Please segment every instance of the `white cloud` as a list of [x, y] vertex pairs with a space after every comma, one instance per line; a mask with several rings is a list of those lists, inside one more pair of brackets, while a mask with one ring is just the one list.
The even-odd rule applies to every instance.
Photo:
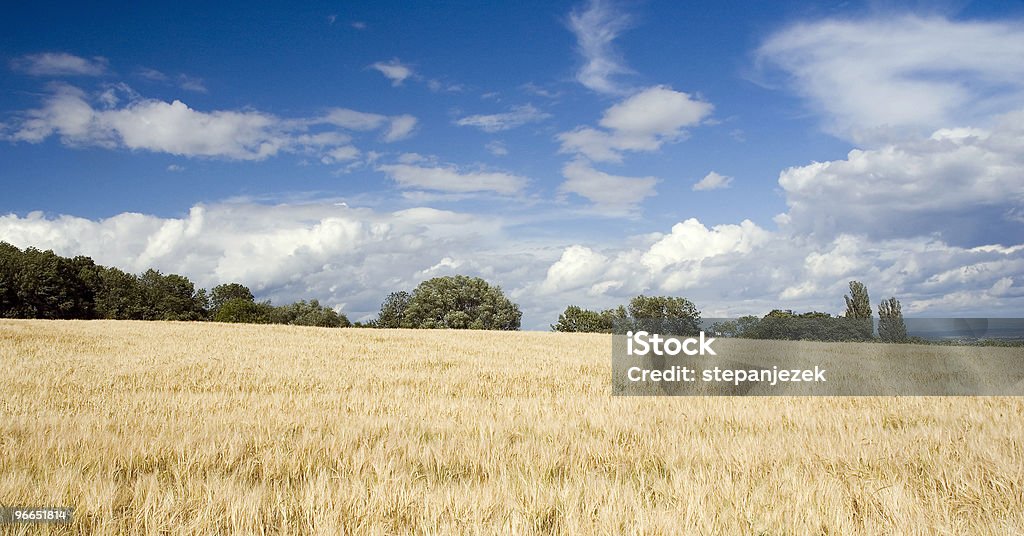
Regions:
[[422, 189], [456, 193], [479, 192], [493, 192], [506, 195], [512, 195], [521, 192], [528, 182], [526, 178], [504, 172], [474, 171], [465, 172], [452, 165], [419, 166], [408, 164], [389, 164], [376, 167], [378, 170], [385, 173], [403, 188]]
[[793, 25], [769, 37], [757, 52], [761, 62], [777, 66], [788, 74], [797, 91], [811, 102], [815, 109], [824, 115], [826, 128], [834, 134], [862, 142], [906, 136], [908, 132], [929, 131], [957, 123], [974, 123], [996, 112], [1005, 111], [1024, 105], [1024, 27], [1016, 22], [953, 21], [938, 17], [919, 17], [910, 15], [860, 20], [827, 20]]
[[[687, 296], [708, 316], [764, 314], [775, 307], [841, 313], [847, 282], [854, 279], [867, 283], [874, 303], [893, 295], [903, 301], [905, 313], [937, 315], [1008, 316], [1024, 314], [1024, 290], [1017, 281], [1024, 268], [1024, 247], [962, 248], [924, 237], [875, 241], [846, 233], [823, 243], [780, 232], [771, 232], [748, 221], [708, 228], [693, 218], [675, 225], [669, 234], [651, 237], [634, 237], [616, 244], [605, 241], [600, 251], [580, 244], [564, 247], [561, 258], [549, 265], [547, 278], [525, 286], [520, 295], [542, 294], [553, 304], [576, 304], [598, 309], [623, 303], [639, 293]], [[956, 273], [955, 281], [936, 281], [936, 274]]]
[[187, 169], [183, 166], [176, 164], [172, 164], [167, 167], [167, 171], [174, 172], [181, 172]]
[[679, 92], [665, 86], [654, 86], [641, 91], [608, 108], [599, 123], [603, 129], [580, 127], [557, 135], [561, 143], [560, 153], [579, 153], [594, 161], [620, 162], [624, 151], [656, 151], [664, 144], [685, 137], [684, 128], [698, 125], [712, 113], [713, 105], [683, 92]]
[[624, 63], [613, 47], [614, 40], [624, 31], [629, 28], [631, 23], [629, 17], [620, 11], [609, 0], [589, 0], [582, 10], [578, 9], [569, 14], [568, 26], [577, 38], [577, 50], [584, 62], [576, 76], [577, 81], [586, 87], [599, 93], [618, 94], [624, 91], [615, 77], [632, 72]]
[[[164, 272], [185, 274], [205, 289], [221, 283], [236, 281], [250, 286], [260, 298], [272, 298], [276, 304], [315, 297], [332, 306], [347, 304], [345, 312], [359, 316], [374, 312], [388, 292], [401, 289], [410, 290], [431, 273], [449, 265], [507, 287], [513, 286], [524, 262], [523, 253], [501, 249], [501, 225], [499, 219], [425, 208], [380, 212], [327, 202], [306, 204], [263, 205], [243, 203], [196, 205], [182, 218], [162, 218], [130, 212], [99, 220], [63, 216], [48, 218], [39, 213], [0, 216], [0, 237], [16, 245], [52, 249], [63, 255], [89, 255], [98, 262], [138, 273], [152, 266]], [[541, 263], [524, 261], [540, 269]], [[473, 261], [454, 262], [462, 257]]]
[[378, 71], [391, 81], [393, 86], [400, 86], [407, 79], [413, 76], [413, 70], [409, 67], [403, 64], [397, 59], [393, 59], [388, 62], [376, 62], [369, 67]]
[[48, 77], [71, 76], [100, 76], [106, 74], [109, 63], [107, 59], [102, 57], [85, 58], [66, 53], [39, 53], [22, 56], [11, 61], [11, 68], [35, 76]]
[[553, 264], [548, 268], [546, 276], [540, 287], [545, 292], [559, 292], [594, 285], [599, 276], [605, 271], [608, 260], [605, 256], [587, 247], [579, 245], [574, 245], [565, 249], [558, 261]]
[[[74, 87], [60, 86], [45, 101], [43, 107], [23, 112], [18, 122], [7, 126], [0, 135], [8, 141], [38, 143], [54, 135], [67, 145], [83, 145], [151, 151], [190, 157], [215, 157], [239, 160], [261, 160], [285, 152], [317, 154], [321, 156], [348, 145], [352, 137], [337, 131], [310, 131], [311, 127], [331, 125], [352, 130], [368, 130], [383, 129], [382, 140], [389, 142], [409, 137], [416, 127], [416, 118], [410, 115], [386, 116], [336, 108], [323, 117], [310, 119], [285, 119], [258, 110], [199, 112], [179, 100], [168, 102], [140, 97], [128, 88], [121, 86], [107, 90], [98, 97], [99, 106], [94, 106], [86, 93]], [[119, 90], [128, 101], [120, 106]]]
[[600, 247], [578, 243], [572, 236], [542, 241], [510, 238], [504, 223], [492, 214], [476, 215], [420, 207], [393, 212], [379, 212], [334, 201], [299, 204], [224, 203], [194, 206], [186, 216], [170, 219], [128, 212], [96, 221], [72, 216], [47, 217], [40, 213], [0, 216], [0, 238], [23, 248], [30, 245], [66, 255], [90, 255], [98, 262], [138, 273], [150, 267], [186, 275], [205, 288], [234, 280], [250, 286], [260, 298], [282, 303], [315, 297], [330, 305], [347, 304], [344, 311], [356, 319], [373, 314], [389, 291], [414, 288], [422, 279], [451, 272], [477, 275], [502, 286], [523, 309], [526, 328], [546, 328], [569, 303], [598, 309], [621, 304], [639, 293], [688, 296], [707, 316], [762, 314], [776, 307], [841, 313], [848, 280], [856, 279], [867, 283], [874, 302], [891, 295], [900, 298], [906, 312], [915, 314], [983, 316], [1019, 316], [1024, 313], [1024, 245], [967, 248], [952, 246], [934, 238], [872, 240], [847, 233], [819, 243], [798, 235], [769, 231], [749, 222], [708, 226], [692, 218], [674, 225], [668, 233], [602, 240]]
[[330, 164], [355, 160], [358, 159], [361, 153], [356, 147], [349, 145], [337, 147], [326, 152], [321, 158], [321, 162], [325, 164]]
[[322, 119], [323, 122], [351, 130], [364, 131], [377, 130], [389, 121], [387, 116], [379, 114], [363, 112], [345, 108], [331, 108]]
[[719, 174], [715, 171], [711, 171], [702, 179], [693, 185], [692, 190], [697, 191], [704, 191], [729, 188], [731, 185], [733, 178]]
[[350, 22], [350, 26], [355, 29], [360, 30], [364, 30], [367, 28], [367, 24], [365, 22], [359, 21], [355, 21], [351, 23]]
[[510, 112], [485, 115], [472, 115], [459, 119], [455, 123], [460, 126], [472, 126], [491, 133], [512, 129], [529, 123], [538, 122], [548, 118], [550, 114], [542, 111], [530, 104], [514, 107]]
[[780, 221], [798, 233], [829, 237], [844, 233], [861, 233], [876, 238], [905, 237], [935, 235], [950, 243], [969, 245], [1012, 242], [1024, 234], [1024, 223], [1015, 220], [1011, 214], [1024, 207], [1024, 162], [1020, 157], [1024, 149], [1024, 128], [1019, 120], [1024, 114], [1005, 116], [993, 129], [941, 129], [926, 139], [887, 144], [875, 149], [850, 151], [846, 159], [815, 163], [786, 169], [780, 173], [779, 182], [785, 193], [789, 210]]
[[411, 115], [405, 114], [404, 115], [394, 116], [390, 118], [390, 123], [388, 128], [384, 135], [384, 141], [391, 142], [402, 140], [411, 136], [417, 124], [417, 118]]
[[582, 160], [575, 160], [563, 166], [563, 175], [566, 180], [560, 187], [560, 192], [577, 194], [594, 203], [595, 208], [609, 215], [616, 216], [627, 214], [637, 208], [644, 199], [654, 195], [658, 179], [654, 177], [630, 177], [613, 175], [596, 170]]

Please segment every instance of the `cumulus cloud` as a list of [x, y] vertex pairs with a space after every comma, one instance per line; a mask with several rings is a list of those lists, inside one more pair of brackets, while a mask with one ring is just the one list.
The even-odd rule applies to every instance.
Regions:
[[704, 191], [729, 188], [731, 185], [733, 178], [716, 173], [718, 172], [711, 171], [699, 181], [693, 185], [692, 190], [697, 191]]
[[964, 128], [940, 129], [926, 139], [887, 144], [875, 149], [849, 151], [847, 158], [794, 167], [782, 171], [779, 178], [789, 210], [777, 220], [797, 233], [828, 237], [844, 233], [859, 233], [878, 239], [932, 235], [954, 244], [970, 246], [996, 243], [1011, 244], [1024, 235], [1024, 224], [1012, 216], [1024, 207], [1024, 161], [1021, 157], [1024, 152], [1024, 113], [1007, 115], [992, 129]]
[[540, 286], [543, 291], [552, 292], [571, 290], [586, 286], [592, 286], [601, 289], [601, 282], [597, 281], [607, 268], [608, 258], [601, 254], [587, 247], [579, 245], [572, 245], [565, 249], [558, 261], [551, 265], [546, 272], [546, 276]]
[[1024, 246], [964, 248], [926, 237], [872, 241], [863, 236], [843, 234], [822, 243], [781, 232], [769, 231], [749, 221], [709, 227], [692, 218], [675, 225], [668, 234], [634, 237], [616, 244], [605, 242], [600, 249], [577, 244], [565, 247], [560, 258], [549, 266], [545, 279], [526, 286], [522, 294], [543, 293], [551, 302], [601, 308], [619, 304], [640, 293], [686, 296], [697, 303], [706, 317], [762, 314], [779, 307], [841, 314], [847, 282], [854, 279], [866, 282], [875, 300], [896, 295], [904, 303], [904, 311], [913, 314], [987, 316], [1014, 316], [1024, 312], [1024, 291], [1019, 275], [1024, 267]]
[[460, 126], [470, 126], [479, 128], [486, 132], [492, 133], [512, 129], [530, 123], [543, 121], [551, 115], [538, 109], [530, 104], [515, 107], [510, 111], [505, 113], [472, 115], [458, 119], [455, 123]]
[[584, 62], [576, 74], [577, 82], [596, 92], [608, 94], [621, 94], [624, 90], [614, 78], [632, 72], [625, 64], [613, 46], [615, 39], [631, 25], [630, 17], [618, 9], [609, 0], [590, 0], [582, 8], [571, 11], [567, 24], [577, 38], [577, 50]]
[[331, 125], [351, 130], [383, 129], [382, 139], [389, 142], [408, 137], [415, 128], [416, 118], [410, 115], [386, 116], [336, 108], [323, 117], [308, 119], [287, 119], [259, 111], [199, 111], [178, 100], [170, 102], [143, 98], [123, 87], [128, 101], [123, 104], [113, 89], [107, 91], [94, 101], [84, 91], [70, 86], [60, 86], [45, 101], [42, 107], [24, 112], [18, 121], [8, 126], [0, 135], [10, 141], [38, 143], [54, 135], [67, 145], [143, 150], [192, 157], [215, 157], [239, 160], [261, 160], [286, 152], [326, 154], [349, 142], [352, 137], [337, 131], [311, 131], [312, 127]]
[[560, 187], [560, 192], [577, 194], [591, 201], [596, 209], [608, 215], [617, 216], [627, 214], [635, 209], [646, 198], [654, 195], [658, 179], [654, 177], [632, 177], [612, 175], [595, 169], [582, 160], [575, 160], [563, 166], [563, 175], [566, 180]]
[[11, 67], [15, 70], [34, 76], [45, 77], [80, 76], [101, 76], [107, 73], [109, 63], [106, 58], [98, 56], [90, 58], [85, 58], [66, 53], [38, 53], [25, 55], [11, 61]]
[[376, 70], [390, 80], [393, 86], [401, 86], [405, 80], [414, 75], [413, 70], [409, 67], [402, 64], [397, 58], [386, 62], [376, 62], [369, 67]]
[[793, 86], [824, 116], [826, 128], [833, 133], [860, 142], [892, 139], [957, 124], [973, 123], [996, 112], [1011, 110], [1024, 104], [1024, 27], [1014, 22], [976, 21], [954, 21], [939, 17], [921, 17], [909, 15], [859, 20], [826, 20], [796, 24], [771, 35], [757, 51], [761, 64], [778, 67], [788, 75]]
[[492, 192], [505, 195], [513, 195], [521, 192], [529, 181], [524, 177], [504, 172], [482, 171], [463, 171], [452, 165], [385, 164], [377, 167], [378, 171], [384, 172], [402, 188], [419, 189], [458, 193], [483, 192]]
[[[358, 317], [374, 312], [389, 291], [411, 288], [454, 258], [472, 258], [457, 265], [462, 272], [484, 276], [496, 284], [512, 287], [516, 282], [512, 274], [521, 273], [525, 253], [503, 250], [500, 246], [501, 224], [499, 219], [425, 208], [383, 212], [326, 203], [268, 205], [233, 203], [194, 206], [183, 218], [164, 218], [128, 212], [95, 221], [71, 216], [46, 217], [40, 213], [0, 216], [0, 238], [21, 247], [36, 246], [67, 255], [89, 255], [99, 262], [137, 273], [151, 267], [167, 272], [185, 274], [205, 288], [234, 280], [250, 286], [258, 296], [283, 303], [299, 299], [317, 298], [332, 306], [345, 305], [345, 311]], [[525, 264], [539, 265], [535, 260]]]
[[666, 86], [654, 86], [641, 91], [608, 108], [599, 122], [600, 129], [583, 126], [557, 135], [561, 145], [560, 152], [581, 154], [594, 161], [609, 162], [620, 162], [624, 151], [656, 151], [664, 144], [684, 137], [684, 128], [698, 125], [712, 113], [714, 107], [707, 102], [683, 92], [676, 91]]
[[841, 313], [848, 280], [865, 281], [875, 300], [894, 295], [902, 299], [906, 313], [978, 316], [1018, 316], [1024, 313], [1024, 245], [959, 247], [930, 236], [876, 240], [846, 232], [826, 241], [765, 229], [749, 221], [708, 226], [693, 218], [677, 223], [665, 233], [602, 240], [601, 246], [582, 244], [570, 237], [541, 241], [511, 240], [500, 218], [419, 207], [387, 213], [333, 202], [303, 204], [221, 203], [195, 206], [183, 217], [163, 218], [130, 212], [99, 220], [66, 216], [48, 217], [40, 213], [0, 216], [0, 238], [16, 245], [52, 249], [63, 255], [88, 255], [101, 263], [136, 272], [151, 267], [188, 276], [205, 288], [234, 280], [250, 286], [259, 297], [281, 303], [314, 297], [343, 309], [355, 319], [372, 315], [389, 291], [412, 288], [425, 278], [456, 272], [480, 276], [502, 286], [523, 309], [526, 328], [545, 329], [569, 303], [598, 308], [620, 304], [640, 293], [687, 296], [709, 317], [764, 313], [776, 307]]

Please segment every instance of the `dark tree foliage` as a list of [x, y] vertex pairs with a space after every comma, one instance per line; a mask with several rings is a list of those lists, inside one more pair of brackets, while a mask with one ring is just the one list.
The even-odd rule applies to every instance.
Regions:
[[385, 299], [381, 306], [378, 317], [374, 324], [378, 328], [394, 328], [409, 327], [403, 325], [405, 318], [407, 309], [412, 298], [411, 294], [405, 291], [391, 292]]
[[878, 330], [880, 340], [884, 342], [899, 343], [903, 343], [908, 342], [908, 336], [901, 309], [901, 304], [894, 296], [886, 300], [882, 301], [878, 306], [879, 320]]
[[271, 323], [324, 327], [350, 327], [350, 321], [343, 315], [328, 307], [320, 305], [316, 299], [308, 301], [300, 301], [289, 305], [273, 308], [270, 319]]
[[208, 299], [204, 289], [196, 290], [194, 284], [186, 277], [175, 274], [164, 275], [152, 268], [143, 273], [139, 279], [144, 299], [144, 320], [169, 320], [192, 321], [205, 319], [208, 305]]
[[23, 251], [7, 243], [0, 243], [0, 316], [8, 318], [79, 319], [95, 318], [95, 288], [89, 284], [94, 281], [96, 268], [92, 260], [86, 257], [66, 258], [58, 256], [52, 251], [42, 251], [30, 247]]
[[641, 295], [630, 300], [627, 310], [632, 329], [641, 329], [651, 332], [686, 336], [699, 334], [701, 328], [701, 313], [691, 301], [681, 297], [647, 296]]
[[556, 324], [551, 325], [552, 331], [570, 332], [612, 333], [616, 320], [624, 320], [628, 317], [625, 307], [621, 306], [614, 309], [609, 309], [598, 312], [571, 305], [560, 315]]
[[274, 314], [274, 308], [269, 301], [257, 303], [250, 299], [240, 298], [233, 298], [223, 302], [215, 311], [213, 318], [215, 322], [265, 324], [271, 322]]
[[218, 310], [227, 302], [231, 300], [242, 300], [251, 302], [255, 302], [255, 298], [249, 288], [239, 283], [231, 283], [214, 286], [211, 291], [210, 296], [210, 306], [215, 315]]
[[186, 277], [175, 274], [163, 274], [151, 268], [138, 277], [115, 268], [96, 265], [89, 257], [64, 258], [50, 251], [40, 251], [31, 247], [23, 250], [5, 242], [0, 242], [0, 318], [85, 319], [100, 318], [126, 320], [177, 320], [188, 321], [212, 319], [225, 322], [272, 323], [332, 327], [345, 327], [349, 325], [348, 318], [314, 300], [275, 308], [268, 302], [256, 303], [250, 290], [241, 284], [233, 283], [215, 286], [210, 297], [204, 289], [198, 288]]
[[96, 314], [101, 318], [127, 320], [140, 320], [145, 318], [147, 309], [145, 296], [138, 277], [112, 267], [100, 267], [97, 273]]
[[497, 286], [492, 286], [480, 278], [457, 275], [430, 279], [420, 284], [412, 293], [402, 321], [402, 327], [434, 329], [464, 329], [519, 330], [522, 314], [518, 306], [510, 301]]

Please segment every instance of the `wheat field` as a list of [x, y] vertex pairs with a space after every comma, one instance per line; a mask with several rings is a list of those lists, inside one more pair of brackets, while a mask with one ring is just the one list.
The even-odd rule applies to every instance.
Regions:
[[73, 506], [73, 524], [3, 526], [14, 534], [493, 534], [1023, 534], [1024, 528], [1024, 398], [812, 398], [610, 397], [610, 335], [337, 329], [245, 325], [108, 321], [0, 321], [0, 504]]

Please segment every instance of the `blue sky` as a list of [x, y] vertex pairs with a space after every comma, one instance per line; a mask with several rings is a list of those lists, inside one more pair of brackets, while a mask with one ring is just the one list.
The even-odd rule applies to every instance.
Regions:
[[1003, 316], [1024, 314], [1024, 132], [1024, 6], [1010, 3], [948, 3], [899, 8], [882, 3], [743, 3], [613, 2], [607, 0], [564, 3], [394, 3], [277, 5], [15, 6], [0, 24], [0, 182], [0, 240], [52, 249], [137, 271], [150, 266], [187, 275], [204, 286], [238, 280], [276, 303], [315, 296], [357, 319], [371, 315], [385, 295], [436, 275], [467, 273], [498, 283], [524, 307], [524, 327], [545, 328], [568, 303], [605, 308], [640, 293], [684, 295], [712, 316], [765, 312], [774, 307], [839, 311], [847, 281], [865, 280], [876, 299], [896, 294], [913, 314]]

